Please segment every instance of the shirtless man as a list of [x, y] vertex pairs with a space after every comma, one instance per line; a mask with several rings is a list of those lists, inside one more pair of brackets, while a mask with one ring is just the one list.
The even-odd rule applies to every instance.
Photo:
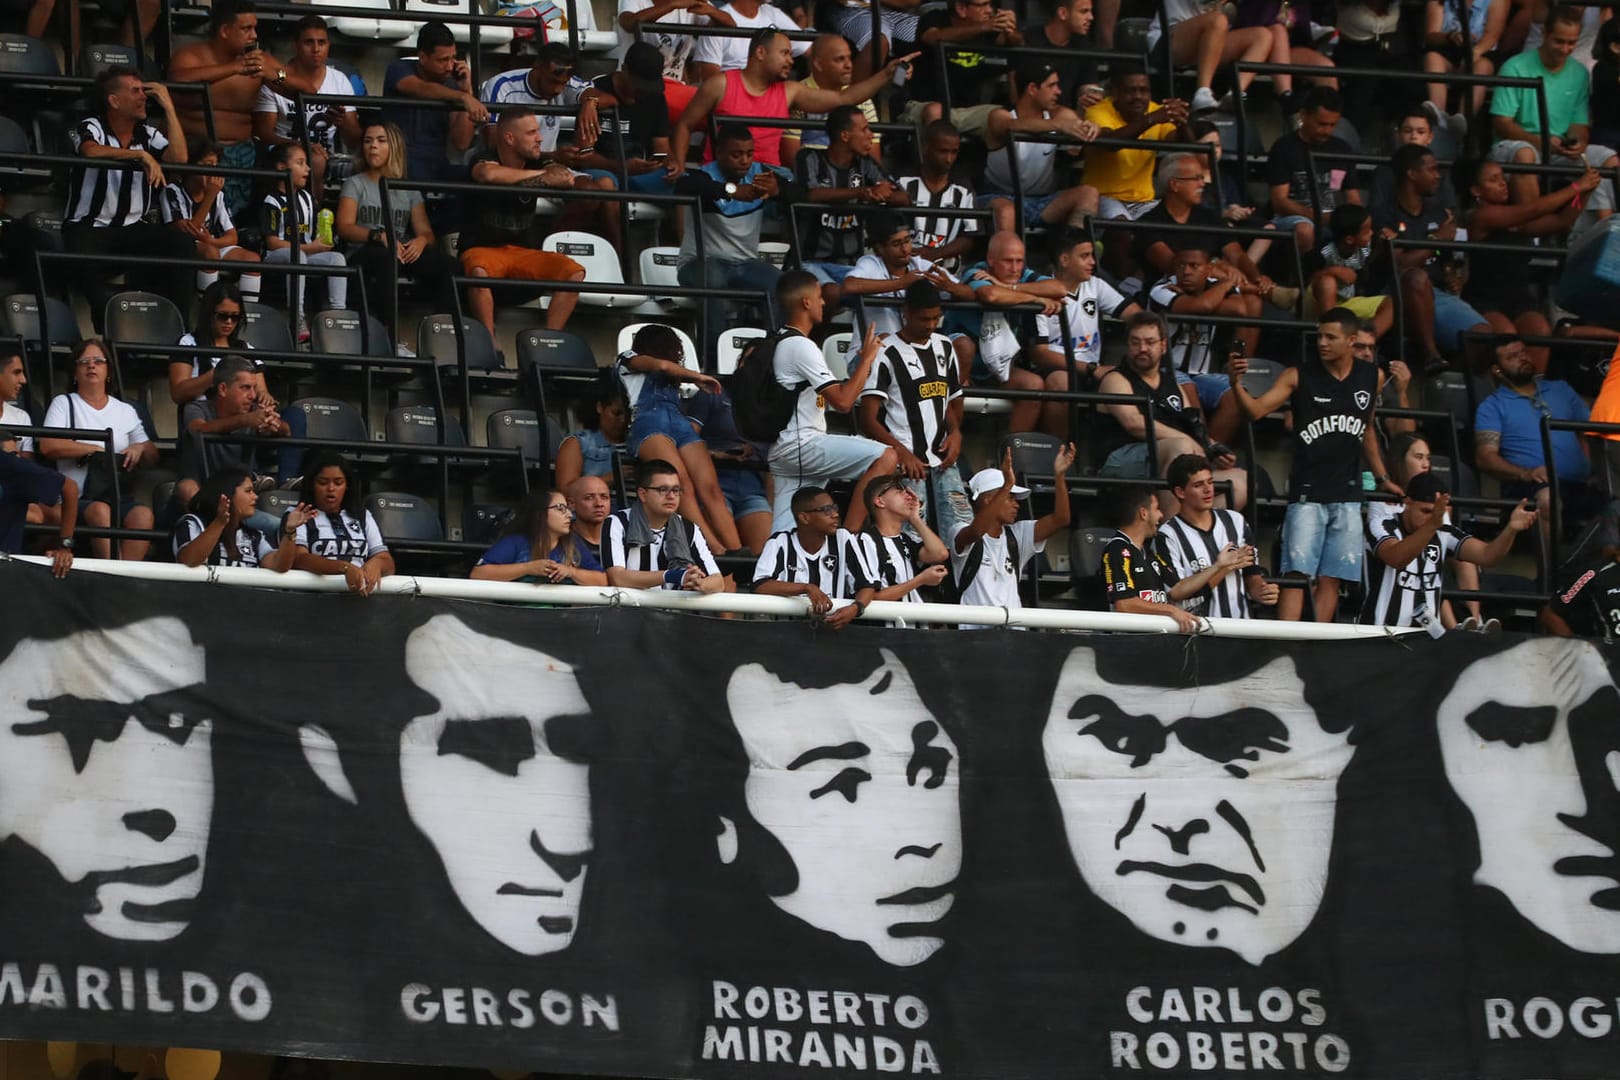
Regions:
[[[216, 0], [212, 8], [209, 40], [178, 49], [171, 59], [169, 73], [170, 82], [208, 82], [217, 140], [222, 146], [221, 165], [246, 169], [256, 165], [256, 151], [252, 136], [252, 111], [261, 87], [266, 86], [288, 98], [298, 89], [311, 94], [319, 92], [319, 86], [303, 73], [259, 52], [256, 15], [251, 0]], [[194, 95], [183, 95], [178, 114], [187, 136], [207, 135], [201, 103]], [[248, 178], [228, 177], [225, 184], [226, 206], [235, 217], [247, 210], [252, 184]]]

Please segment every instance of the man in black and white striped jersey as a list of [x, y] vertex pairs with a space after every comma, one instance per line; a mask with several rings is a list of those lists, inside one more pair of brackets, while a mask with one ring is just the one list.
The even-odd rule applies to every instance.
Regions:
[[963, 404], [958, 365], [951, 341], [937, 332], [943, 316], [938, 290], [931, 281], [916, 281], [906, 288], [899, 332], [882, 335], [879, 352], [861, 392], [858, 414], [861, 434], [892, 449], [908, 487], [915, 491], [943, 532], [971, 520], [972, 510], [958, 463], [962, 445]]
[[[839, 629], [859, 616], [875, 597], [876, 585], [862, 557], [857, 537], [841, 527], [838, 506], [824, 489], [812, 486], [798, 489], [791, 502], [796, 528], [775, 533], [765, 543], [754, 572], [754, 592], [761, 595], [804, 596], [810, 600], [813, 617], [822, 617], [828, 626]], [[836, 608], [835, 601], [850, 601]]]
[[[82, 119], [70, 134], [76, 156], [92, 161], [135, 162], [137, 168], [76, 166], [71, 170], [63, 230], [65, 249], [82, 254], [183, 258], [196, 257], [196, 240], [182, 232], [145, 220], [165, 182], [161, 161], [183, 165], [187, 159], [185, 139], [166, 87], [146, 83], [133, 68], [114, 66], [98, 76], [90, 97], [99, 114]], [[132, 288], [146, 288], [170, 298], [188, 318], [192, 291], [191, 269], [171, 267], [120, 267], [112, 260], [86, 268], [80, 284], [89, 302], [95, 329], [102, 332], [106, 303], [113, 292], [107, 281], [112, 273], [126, 271]], [[148, 97], [164, 110], [162, 128], [148, 122]]]
[[1367, 545], [1373, 556], [1366, 560], [1368, 583], [1366, 600], [1359, 621], [1363, 624], [1407, 628], [1443, 618], [1439, 602], [1444, 562], [1449, 556], [1489, 568], [1506, 556], [1518, 534], [1534, 526], [1538, 514], [1521, 499], [1498, 536], [1487, 543], [1445, 522], [1450, 503], [1449, 489], [1430, 471], [1413, 476], [1407, 483], [1403, 510], [1367, 531]]
[[[1276, 605], [1280, 587], [1266, 582], [1263, 569], [1257, 563], [1252, 533], [1246, 520], [1233, 510], [1214, 508], [1216, 491], [1211, 463], [1201, 454], [1183, 454], [1172, 460], [1166, 474], [1171, 491], [1181, 506], [1176, 515], [1165, 520], [1158, 530], [1157, 545], [1180, 579], [1190, 579], [1203, 570], [1216, 566], [1215, 575], [1196, 593], [1177, 602], [1194, 615], [1233, 618], [1250, 618], [1249, 604]], [[1236, 547], [1247, 553], [1248, 563], [1235, 569], [1219, 566], [1221, 552]]]
[[677, 512], [683, 492], [676, 468], [666, 460], [654, 459], [640, 462], [636, 468], [637, 501], [625, 509], [608, 516], [603, 522], [599, 557], [611, 585], [622, 588], [655, 589], [681, 589], [705, 593], [724, 591], [727, 585], [701, 533]]
[[923, 603], [919, 588], [938, 585], [946, 578], [949, 549], [929, 527], [923, 515], [921, 502], [898, 473], [871, 481], [864, 494], [868, 515], [868, 526], [856, 536], [863, 559], [877, 587], [876, 600]]
[[[899, 177], [897, 184], [908, 197], [911, 205], [919, 210], [975, 210], [975, 191], [970, 183], [954, 173], [961, 146], [961, 133], [946, 119], [929, 123], [922, 132], [919, 175]], [[920, 213], [913, 218], [912, 235], [913, 248], [916, 253], [953, 273], [958, 273], [982, 236], [979, 219], [947, 217]]]

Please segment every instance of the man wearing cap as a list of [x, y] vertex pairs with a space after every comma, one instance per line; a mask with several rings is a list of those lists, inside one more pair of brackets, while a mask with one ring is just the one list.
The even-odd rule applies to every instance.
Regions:
[[1015, 483], [1011, 449], [1005, 451], [1001, 467], [977, 471], [968, 484], [974, 511], [973, 518], [950, 533], [952, 571], [962, 604], [1021, 609], [1018, 582], [1024, 567], [1050, 536], [1069, 525], [1071, 515], [1065, 476], [1075, 457], [1074, 445], [1068, 443], [1057, 451], [1053, 464], [1055, 490], [1053, 511], [1037, 519], [1020, 519], [1019, 500], [1026, 498], [1030, 489]]
[[1534, 526], [1537, 514], [1521, 499], [1498, 536], [1488, 542], [1473, 537], [1445, 521], [1450, 503], [1449, 489], [1433, 472], [1423, 472], [1408, 480], [1402, 512], [1367, 530], [1367, 545], [1372, 557], [1366, 560], [1368, 579], [1366, 599], [1359, 621], [1364, 624], [1403, 627], [1423, 625], [1436, 618], [1452, 622], [1439, 602], [1444, 562], [1450, 556], [1485, 567], [1492, 567], [1508, 554], [1518, 534]]
[[627, 177], [629, 191], [667, 195], [672, 189], [662, 173], [662, 160], [669, 152], [670, 122], [664, 96], [663, 55], [652, 43], [639, 41], [629, 46], [619, 70], [598, 77], [589, 84], [598, 92], [597, 105], [601, 111], [600, 134], [594, 148], [581, 148], [575, 167], [588, 170], [601, 170], [616, 177], [620, 171], [622, 142], [622, 168]]

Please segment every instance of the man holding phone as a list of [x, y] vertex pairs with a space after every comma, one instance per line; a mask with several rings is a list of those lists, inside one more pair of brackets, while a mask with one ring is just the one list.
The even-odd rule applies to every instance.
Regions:
[[398, 126], [405, 137], [407, 149], [407, 177], [420, 180], [450, 180], [454, 171], [445, 150], [447, 144], [460, 154], [471, 147], [479, 126], [489, 120], [489, 112], [473, 91], [469, 67], [458, 56], [454, 35], [444, 22], [432, 21], [425, 23], [417, 36], [417, 57], [394, 60], [386, 69], [383, 94], [387, 97], [401, 96], [456, 103], [459, 109], [384, 108], [382, 118]]
[[595, 78], [590, 85], [598, 93], [597, 106], [601, 113], [600, 133], [594, 149], [581, 148], [576, 167], [604, 171], [616, 179], [622, 169], [630, 191], [668, 195], [673, 189], [663, 174], [663, 163], [668, 157], [670, 124], [664, 93], [663, 55], [655, 45], [639, 41], [628, 47], [619, 70]]

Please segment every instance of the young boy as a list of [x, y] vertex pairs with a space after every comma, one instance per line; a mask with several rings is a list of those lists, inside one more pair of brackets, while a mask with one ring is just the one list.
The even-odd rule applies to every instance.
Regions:
[[[257, 263], [261, 256], [238, 245], [237, 229], [223, 200], [224, 177], [189, 172], [181, 181], [167, 183], [158, 202], [163, 223], [172, 226], [196, 241], [197, 257]], [[188, 161], [201, 166], [218, 165], [220, 158], [219, 147], [204, 137], [195, 137], [188, 145]], [[243, 272], [237, 283], [245, 301], [259, 300], [260, 274]], [[205, 289], [219, 279], [217, 270], [198, 270], [196, 276], [198, 290]]]
[[[1015, 483], [1011, 450], [1006, 451], [1000, 468], [981, 469], [968, 483], [975, 517], [950, 533], [949, 542], [953, 574], [962, 604], [1021, 609], [1018, 581], [1025, 566], [1053, 534], [1069, 526], [1071, 510], [1065, 476], [1076, 456], [1072, 443], [1059, 449], [1053, 463], [1055, 486], [1053, 511], [1037, 519], [1020, 519], [1019, 500], [1027, 497], [1030, 490]], [[979, 629], [984, 627], [964, 625], [961, 629]]]
[[1388, 296], [1362, 295], [1360, 291], [1370, 279], [1368, 268], [1376, 268], [1376, 257], [1373, 250], [1373, 228], [1371, 215], [1367, 209], [1359, 205], [1347, 204], [1336, 208], [1331, 214], [1329, 226], [1332, 239], [1316, 253], [1321, 266], [1310, 278], [1310, 292], [1318, 313], [1345, 306], [1363, 320], [1372, 322], [1378, 337], [1382, 337], [1393, 324], [1393, 306]]
[[[262, 228], [267, 248], [265, 262], [290, 263], [295, 237], [299, 245], [300, 261], [317, 266], [344, 267], [345, 257], [330, 244], [314, 237], [315, 205], [308, 188], [310, 172], [307, 156], [299, 143], [275, 146], [271, 154], [272, 165], [287, 176], [264, 199], [261, 209]], [[294, 274], [290, 291], [298, 328], [298, 340], [305, 343], [310, 336], [303, 308], [304, 279]], [[324, 277], [329, 306], [335, 309], [346, 308], [346, 277]]]

